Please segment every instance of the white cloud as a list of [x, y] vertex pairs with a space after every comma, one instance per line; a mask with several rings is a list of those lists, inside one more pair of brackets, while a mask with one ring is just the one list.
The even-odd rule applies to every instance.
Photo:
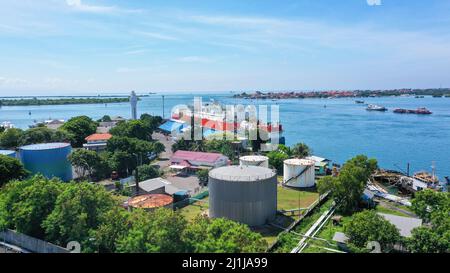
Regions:
[[13, 88], [26, 86], [30, 84], [29, 83], [27, 80], [19, 78], [1, 77], [0, 78], [0, 86], [5, 87]]
[[180, 40], [179, 38], [161, 33], [156, 32], [140, 31], [133, 31], [130, 33], [134, 34], [159, 40], [172, 41], [176, 41]]
[[120, 12], [131, 13], [135, 13], [142, 12], [142, 10], [134, 9], [128, 9], [120, 8], [116, 6], [110, 6], [94, 5], [86, 4], [81, 0], [66, 0], [66, 4], [73, 9], [81, 12], [98, 13], [116, 13]]
[[213, 59], [207, 57], [197, 56], [187, 56], [177, 59], [181, 62], [194, 63], [210, 63], [214, 61]]
[[102, 13], [108, 13], [113, 12], [116, 8], [112, 6], [98, 6], [85, 4], [80, 0], [66, 0], [67, 5], [72, 8], [76, 10], [85, 12]]

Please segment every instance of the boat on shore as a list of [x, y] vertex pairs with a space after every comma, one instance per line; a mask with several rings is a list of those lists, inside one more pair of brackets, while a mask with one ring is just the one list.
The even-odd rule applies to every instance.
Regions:
[[372, 104], [369, 104], [367, 108], [365, 109], [368, 111], [379, 111], [383, 112], [389, 110], [386, 107]]
[[408, 109], [403, 109], [399, 108], [394, 110], [393, 112], [395, 113], [402, 114], [411, 114], [428, 115], [433, 113], [426, 108], [424, 107], [414, 110]]

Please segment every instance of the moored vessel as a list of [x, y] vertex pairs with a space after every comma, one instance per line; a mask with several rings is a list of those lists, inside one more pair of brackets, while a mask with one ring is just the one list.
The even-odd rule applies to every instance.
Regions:
[[394, 113], [403, 114], [413, 114], [428, 115], [433, 113], [427, 109], [428, 108], [422, 107], [415, 110], [407, 109], [398, 108], [393, 111]]
[[386, 107], [372, 104], [369, 104], [367, 108], [365, 109], [368, 111], [381, 111], [383, 112], [389, 110]]

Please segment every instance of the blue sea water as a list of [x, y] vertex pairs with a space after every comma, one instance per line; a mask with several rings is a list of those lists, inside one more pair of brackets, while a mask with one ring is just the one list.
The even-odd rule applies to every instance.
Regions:
[[[382, 167], [390, 169], [406, 171], [406, 164], [410, 163], [411, 171], [431, 170], [432, 161], [435, 162], [437, 174], [442, 178], [450, 175], [450, 98], [431, 98], [398, 97], [364, 98], [366, 103], [380, 104], [388, 108], [389, 112], [367, 112], [364, 105], [356, 104], [353, 99], [291, 99], [274, 101], [270, 100], [248, 100], [231, 98], [232, 93], [220, 94], [165, 94], [165, 116], [168, 117], [172, 107], [179, 104], [192, 104], [194, 96], [201, 96], [204, 102], [214, 99], [224, 104], [235, 104], [278, 105], [280, 110], [280, 119], [283, 125], [287, 145], [292, 145], [298, 142], [304, 142], [310, 146], [316, 155], [326, 157], [337, 163], [341, 163], [358, 154], [364, 154], [377, 159]], [[73, 116], [84, 115], [97, 119], [104, 115], [130, 117], [131, 111], [128, 103], [111, 104], [36, 106], [0, 107], [0, 122], [11, 121], [16, 127], [25, 128], [37, 121], [48, 119], [68, 119]], [[138, 104], [138, 112], [156, 115], [162, 115], [162, 95], [151, 95], [143, 98]], [[434, 113], [430, 115], [409, 115], [395, 114], [391, 111], [395, 108], [415, 109], [419, 107], [426, 107]]]

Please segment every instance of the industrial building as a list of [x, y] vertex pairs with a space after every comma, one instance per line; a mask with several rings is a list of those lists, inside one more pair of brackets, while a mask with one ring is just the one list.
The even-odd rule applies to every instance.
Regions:
[[142, 195], [136, 196], [130, 199], [126, 202], [125, 203], [125, 207], [128, 208], [141, 208], [147, 210], [151, 210], [164, 207], [167, 208], [172, 208], [173, 198], [171, 196], [163, 194], [144, 194], [146, 195]]
[[257, 155], [251, 155], [247, 156], [243, 156], [239, 158], [240, 164], [240, 165], [249, 166], [256, 166], [268, 168], [269, 166], [269, 158], [265, 156]]
[[16, 152], [12, 150], [0, 150], [0, 155], [3, 155], [11, 157], [16, 158]]
[[189, 169], [194, 170], [205, 168], [214, 168], [224, 166], [229, 164], [229, 158], [219, 153], [213, 153], [197, 152], [178, 150], [172, 156], [170, 160], [171, 164], [175, 168], [178, 166], [184, 167]]
[[[181, 190], [173, 185], [172, 184], [172, 183], [167, 180], [160, 177], [151, 179], [139, 182], [139, 193], [142, 194], [167, 194], [172, 196], [172, 195]], [[132, 192], [135, 192], [135, 184], [134, 182], [131, 188]]]
[[88, 142], [84, 144], [83, 143], [83, 147], [88, 150], [92, 150], [98, 152], [103, 151], [106, 149], [108, 140], [112, 138], [112, 135], [108, 133], [96, 133], [84, 138]]
[[277, 178], [276, 173], [272, 170], [267, 168], [255, 166], [228, 166], [214, 169], [209, 172], [209, 216], [213, 218], [225, 218], [252, 226], [260, 226], [275, 218], [277, 207]]
[[305, 159], [315, 161], [315, 173], [320, 176], [327, 175], [328, 169], [330, 169], [330, 166], [331, 160], [324, 158], [316, 156], [310, 156], [305, 158]]
[[59, 178], [64, 181], [68, 181], [72, 179], [72, 166], [67, 157], [71, 154], [72, 148], [69, 143], [47, 143], [45, 144], [37, 144], [20, 147], [19, 152], [21, 160], [25, 168], [33, 174], [41, 174], [48, 178], [52, 178], [54, 177]]
[[168, 120], [158, 127], [159, 131], [160, 131], [165, 134], [170, 134], [174, 136], [178, 134], [182, 133], [183, 129], [187, 128], [186, 122], [178, 120], [172, 119], [170, 119]]
[[288, 159], [284, 161], [284, 171], [283, 184], [290, 187], [299, 188], [307, 188], [315, 186], [315, 162], [311, 160], [301, 159]]

